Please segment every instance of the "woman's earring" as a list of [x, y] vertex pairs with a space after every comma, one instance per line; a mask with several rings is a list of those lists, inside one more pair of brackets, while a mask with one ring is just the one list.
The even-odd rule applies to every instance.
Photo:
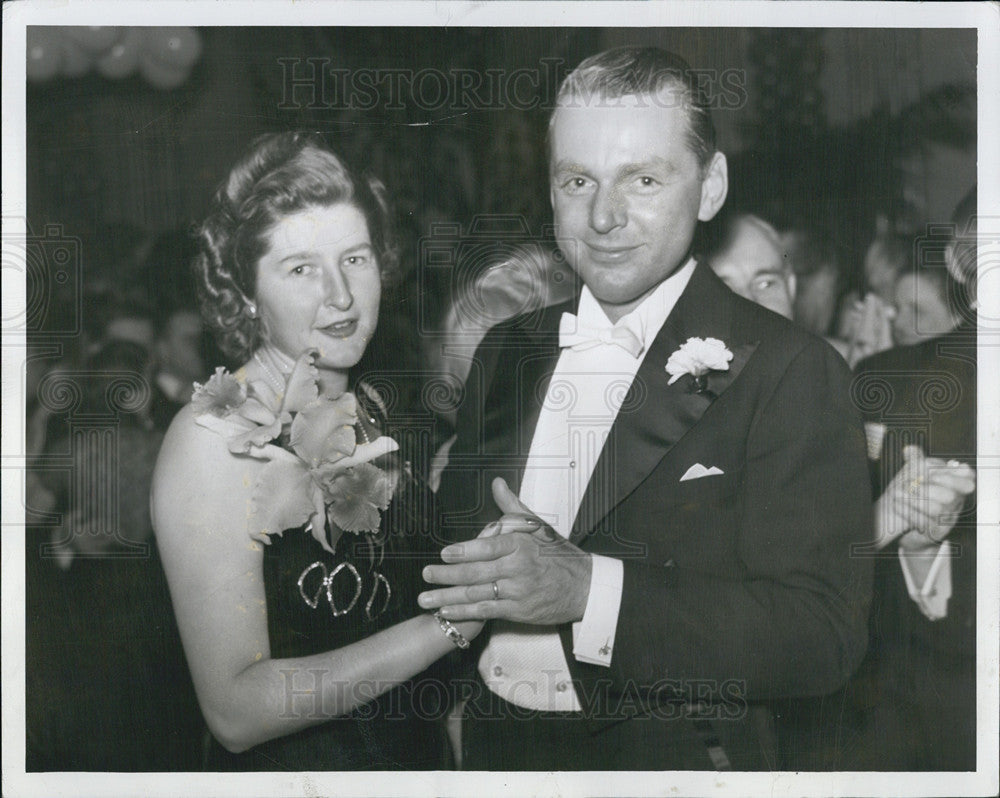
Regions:
[[257, 316], [257, 309], [255, 304], [249, 303], [247, 306], [247, 314], [251, 319], [255, 319]]

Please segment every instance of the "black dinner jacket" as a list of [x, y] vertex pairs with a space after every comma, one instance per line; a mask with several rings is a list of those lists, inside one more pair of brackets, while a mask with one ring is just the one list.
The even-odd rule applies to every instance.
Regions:
[[[841, 358], [826, 344], [777, 315], [735, 295], [705, 265], [699, 264], [660, 332], [650, 344], [603, 449], [574, 524], [571, 540], [586, 551], [616, 557], [624, 563], [624, 586], [610, 668], [580, 663], [572, 655], [571, 624], [559, 628], [576, 689], [594, 730], [663, 702], [722, 702], [736, 715], [749, 703], [769, 698], [826, 694], [843, 684], [864, 655], [871, 586], [871, 560], [852, 557], [852, 547], [871, 539], [871, 498], [861, 421], [849, 398], [850, 373]], [[558, 321], [575, 303], [565, 303], [494, 327], [479, 346], [458, 416], [456, 440], [439, 490], [447, 538], [468, 540], [499, 515], [489, 492], [492, 478], [503, 475], [517, 492], [542, 402], [559, 355]], [[691, 337], [718, 337], [735, 354], [728, 371], [712, 372], [705, 392], [697, 392], [689, 375], [670, 385], [665, 365], [671, 353]], [[694, 463], [721, 468], [724, 475], [679, 481]]]

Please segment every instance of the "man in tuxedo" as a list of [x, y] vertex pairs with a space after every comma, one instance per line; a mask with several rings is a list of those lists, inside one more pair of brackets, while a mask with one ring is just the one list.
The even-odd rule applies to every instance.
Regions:
[[716, 214], [727, 194], [726, 158], [716, 150], [708, 105], [687, 63], [656, 48], [621, 48], [586, 59], [563, 83], [550, 124], [551, 196], [560, 248], [584, 285], [574, 300], [496, 326], [481, 343], [472, 366], [440, 495], [450, 544], [423, 574], [431, 585], [419, 602], [449, 619], [493, 618], [476, 651], [477, 676], [463, 721], [463, 767], [475, 770], [766, 769], [775, 765], [762, 701], [775, 697], [826, 694], [844, 683], [865, 652], [871, 559], [851, 558], [852, 545], [871, 539], [871, 506], [862, 427], [849, 399], [847, 367], [829, 346], [736, 294], [690, 256], [695, 226]]

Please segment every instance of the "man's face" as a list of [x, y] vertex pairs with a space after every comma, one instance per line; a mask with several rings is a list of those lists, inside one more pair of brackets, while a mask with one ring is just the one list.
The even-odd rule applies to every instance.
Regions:
[[686, 141], [687, 117], [673, 91], [655, 97], [627, 97], [579, 104], [584, 107], [561, 107], [556, 110], [551, 127], [551, 198], [560, 248], [613, 322], [632, 310], [687, 258], [697, 221], [712, 218], [724, 200], [727, 187], [725, 157], [717, 152], [704, 172]]
[[790, 319], [793, 315], [794, 277], [786, 269], [783, 250], [776, 235], [755, 221], [741, 218], [735, 224], [731, 241], [724, 251], [712, 258], [710, 266], [729, 288], [739, 295]]

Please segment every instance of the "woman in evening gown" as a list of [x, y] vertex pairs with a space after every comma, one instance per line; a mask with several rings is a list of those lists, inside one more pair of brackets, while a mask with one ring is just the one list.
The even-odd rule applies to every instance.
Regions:
[[442, 769], [450, 766], [444, 724], [446, 687], [427, 668], [479, 634], [481, 622], [449, 623], [417, 608], [421, 567], [436, 557], [431, 496], [394, 440], [379, 395], [351, 375], [377, 327], [382, 282], [396, 266], [383, 187], [376, 181], [355, 176], [316, 135], [283, 132], [259, 138], [222, 184], [200, 232], [201, 251], [195, 263], [206, 321], [215, 329], [222, 349], [242, 366], [232, 374], [220, 367], [175, 419], [167, 435], [155, 471], [152, 493], [154, 527], [185, 651], [202, 712], [216, 742], [208, 769], [285, 770]]

